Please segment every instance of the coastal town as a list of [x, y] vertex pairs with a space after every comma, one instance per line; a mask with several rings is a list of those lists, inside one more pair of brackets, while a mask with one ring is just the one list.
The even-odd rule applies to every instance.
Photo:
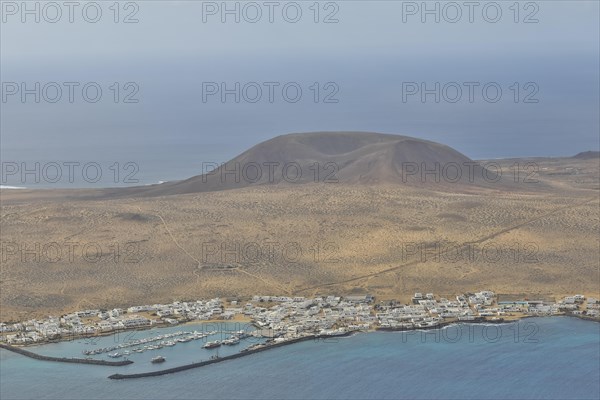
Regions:
[[[432, 293], [414, 293], [408, 305], [393, 301], [378, 301], [371, 295], [336, 296], [332, 295], [312, 298], [277, 296], [254, 296], [248, 300], [215, 298], [208, 300], [186, 301], [163, 304], [132, 306], [126, 309], [117, 308], [109, 310], [92, 309], [74, 312], [60, 316], [50, 316], [44, 319], [33, 319], [21, 322], [0, 323], [0, 342], [19, 346], [84, 337], [91, 337], [110, 334], [121, 331], [171, 326], [194, 322], [229, 321], [246, 322], [245, 329], [237, 329], [222, 340], [211, 342], [210, 346], [237, 344], [240, 339], [251, 335], [268, 339], [266, 343], [254, 343], [250, 349], [305, 337], [320, 337], [341, 336], [360, 331], [429, 329], [459, 322], [509, 322], [532, 316], [567, 315], [600, 321], [600, 300], [578, 294], [562, 298], [557, 301], [538, 299], [517, 299], [485, 290], [480, 292], [457, 295], [453, 298], [438, 297]], [[206, 337], [216, 332], [182, 332], [172, 335], [171, 340], [161, 341], [159, 346]]]

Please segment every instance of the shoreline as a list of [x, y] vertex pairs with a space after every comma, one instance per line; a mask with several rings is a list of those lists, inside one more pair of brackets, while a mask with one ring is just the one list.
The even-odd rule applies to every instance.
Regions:
[[246, 323], [258, 329], [251, 319], [245, 318], [236, 319], [235, 318], [227, 320], [223, 319], [203, 320], [197, 320], [183, 321], [175, 325], [161, 324], [130, 328], [126, 328], [105, 332], [96, 332], [93, 334], [72, 334], [67, 336], [30, 343], [10, 345], [0, 340], [0, 345], [10, 346], [10, 347], [19, 349], [73, 341], [83, 339], [88, 339], [105, 337], [118, 334], [130, 332], [140, 332], [155, 329], [162, 329], [201, 324], [230, 323]]
[[[107, 332], [97, 332], [93, 334], [73, 334], [67, 337], [63, 337], [31, 343], [10, 345], [4, 342], [0, 341], [0, 347], [6, 346], [17, 349], [20, 349], [72, 341], [83, 339], [99, 338], [129, 332], [140, 332], [155, 329], [161, 329], [201, 324], [230, 323], [244, 323], [255, 328], [257, 330], [263, 329], [256, 325], [252, 319], [245, 317], [240, 318], [233, 318], [228, 320], [220, 319], [183, 321], [175, 325], [168, 325], [164, 324], [115, 330]], [[531, 318], [554, 317], [570, 317], [592, 322], [600, 323], [600, 319], [568, 313], [560, 313], [562, 314], [540, 315], [533, 315], [523, 314], [497, 320], [485, 319], [488, 317], [476, 317], [476, 319], [469, 321], [462, 321], [454, 319], [450, 321], [445, 321], [433, 326], [403, 328], [405, 327], [383, 327], [379, 326], [371, 328], [367, 330], [358, 330], [353, 332], [401, 331], [424, 330], [439, 328], [457, 323], [487, 323], [496, 324], [516, 322], [525, 319]]]
[[[453, 325], [504, 324], [508, 324], [525, 319], [563, 317], [574, 318], [586, 321], [600, 323], [600, 319], [584, 318], [578, 315], [562, 314], [558, 315], [537, 316], [533, 315], [524, 315], [517, 318], [492, 320], [482, 317], [469, 321], [449, 320], [435, 325], [422, 327], [378, 327], [366, 330], [355, 330], [333, 335], [322, 335], [314, 334], [275, 343], [268, 342], [257, 348], [249, 350], [245, 349], [237, 353], [226, 356], [199, 362], [179, 366], [157, 371], [129, 374], [114, 374], [109, 376], [110, 379], [130, 379], [164, 375], [201, 367], [238, 358], [272, 349], [294, 344], [310, 340], [325, 340], [351, 336], [362, 333], [422, 331], [440, 329]], [[37, 354], [16, 346], [0, 343], [0, 348], [31, 358], [43, 361], [74, 363], [109, 366], [122, 366], [134, 363], [132, 360], [112, 361], [97, 359], [89, 359], [58, 357], [54, 357]], [[197, 323], [221, 323], [226, 320], [213, 320], [212, 322], [206, 321]], [[55, 342], [37, 343], [37, 345], [57, 343], [65, 340], [60, 340]], [[145, 329], [130, 329], [126, 331], [134, 331], [149, 330]], [[180, 324], [196, 324], [195, 320]]]
[[[135, 379], [149, 377], [160, 376], [197, 368], [221, 362], [235, 359], [269, 350], [310, 340], [331, 339], [342, 337], [348, 337], [362, 333], [392, 332], [442, 329], [448, 326], [458, 324], [463, 325], [476, 324], [508, 324], [530, 318], [541, 318], [564, 317], [577, 318], [578, 316], [572, 315], [536, 316], [526, 315], [521, 318], [508, 320], [486, 320], [485, 317], [470, 321], [457, 321], [459, 320], [447, 321], [433, 326], [423, 327], [401, 328], [390, 328], [380, 327], [364, 331], [351, 331], [336, 335], [310, 335], [281, 342], [270, 344], [266, 344], [260, 348], [249, 350], [243, 350], [234, 354], [205, 361], [183, 365], [162, 370], [130, 374], [114, 374], [107, 377], [110, 379], [116, 380], [131, 379]], [[591, 319], [579, 318], [594, 322], [600, 322], [596, 319]]]

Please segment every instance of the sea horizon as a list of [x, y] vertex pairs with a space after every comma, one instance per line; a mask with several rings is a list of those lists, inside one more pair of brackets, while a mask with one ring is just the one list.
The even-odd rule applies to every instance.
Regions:
[[[7, 190], [32, 189], [100, 189], [151, 185], [184, 180], [201, 174], [232, 159], [252, 146], [261, 143], [261, 140], [243, 147], [238, 145], [230, 147], [213, 144], [205, 146], [194, 144], [153, 145], [137, 146], [100, 146], [103, 150], [99, 151], [95, 148], [85, 150], [79, 147], [50, 148], [49, 151], [33, 148], [3, 148], [1, 152], [2, 165], [0, 189]], [[555, 153], [554, 155], [513, 155], [486, 157], [463, 153], [474, 161], [485, 161], [511, 159], [531, 160], [549, 158], [569, 158], [577, 154]], [[599, 150], [582, 148], [580, 152]]]

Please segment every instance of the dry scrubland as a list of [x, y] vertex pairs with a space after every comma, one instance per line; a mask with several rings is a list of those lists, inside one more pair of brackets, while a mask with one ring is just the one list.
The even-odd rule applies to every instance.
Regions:
[[[99, 201], [81, 199], [69, 192], [2, 191], [1, 228], [2, 252], [0, 321], [86, 308], [99, 308], [217, 296], [227, 297], [269, 294], [372, 293], [381, 298], [403, 298], [415, 291], [449, 294], [487, 288], [497, 292], [560, 295], [577, 292], [599, 296], [599, 245], [598, 160], [535, 160], [541, 168], [538, 178], [555, 188], [553, 193], [535, 191], [535, 184], [522, 184], [524, 191], [511, 193], [486, 190], [435, 191], [397, 185], [363, 185], [311, 184], [288, 187], [266, 186], [228, 191], [152, 198]], [[407, 254], [412, 244], [425, 246], [437, 243], [463, 244], [472, 241], [477, 261], [451, 253], [436, 261], [434, 252], [427, 252], [427, 257]], [[7, 245], [42, 246], [55, 241], [64, 250], [60, 260], [53, 262], [40, 252], [40, 261], [11, 254]], [[100, 262], [85, 261], [77, 247], [69, 260], [67, 243], [95, 244], [103, 250]], [[212, 254], [220, 245], [232, 249], [236, 244], [247, 251]], [[263, 254], [258, 263], [255, 259], [253, 243], [261, 247]], [[270, 242], [275, 250], [271, 260], [266, 254]], [[483, 247], [503, 250], [482, 255]], [[120, 260], [114, 261], [115, 244], [119, 245]], [[133, 254], [128, 253], [126, 243], [134, 243]], [[283, 246], [288, 246], [287, 257], [282, 255]], [[303, 251], [299, 258], [293, 249]]]

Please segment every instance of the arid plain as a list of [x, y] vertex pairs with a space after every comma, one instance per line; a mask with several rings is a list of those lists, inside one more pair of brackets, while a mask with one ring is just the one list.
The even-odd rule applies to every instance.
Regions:
[[229, 190], [162, 196], [127, 196], [123, 198], [94, 198], [87, 190], [1, 190], [1, 321], [8, 321], [89, 308], [103, 308], [213, 297], [243, 298], [257, 294], [305, 295], [370, 293], [381, 299], [406, 299], [414, 292], [433, 292], [444, 295], [487, 289], [503, 294], [521, 294], [534, 297], [581, 293], [598, 296], [600, 291], [600, 249], [599, 158], [570, 159], [494, 160], [507, 172], [516, 161], [522, 166], [531, 161], [536, 165], [535, 182], [518, 182], [515, 190], [447, 185], [438, 187], [382, 183], [356, 184], [337, 183], [267, 184]]

